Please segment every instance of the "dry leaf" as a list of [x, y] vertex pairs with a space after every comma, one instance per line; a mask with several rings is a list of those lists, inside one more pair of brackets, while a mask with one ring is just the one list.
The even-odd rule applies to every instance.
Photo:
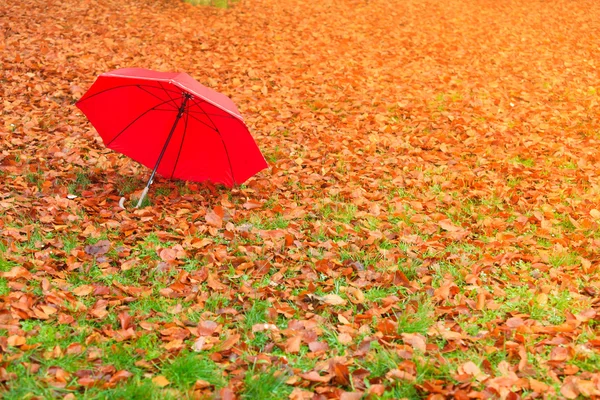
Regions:
[[328, 294], [323, 296], [319, 296], [318, 299], [324, 303], [330, 305], [344, 305], [346, 304], [346, 300], [345, 300], [338, 295], [334, 294]]
[[160, 387], [164, 387], [170, 384], [170, 383], [165, 376], [160, 375], [152, 378], [152, 382], [156, 385]]

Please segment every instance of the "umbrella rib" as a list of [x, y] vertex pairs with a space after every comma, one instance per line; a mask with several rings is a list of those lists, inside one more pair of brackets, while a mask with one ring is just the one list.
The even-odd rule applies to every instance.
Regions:
[[[140, 88], [143, 86], [154, 88], [158, 88], [160, 87], [149, 85], [129, 84], [125, 85], [122, 85], [109, 88], [98, 92], [93, 94], [88, 97], [79, 100], [78, 103], [80, 103], [88, 100], [98, 95], [117, 89], [125, 88], [130, 87], [136, 87]], [[172, 93], [180, 93], [178, 92], [172, 91], [174, 92]], [[164, 87], [163, 90], [165, 90]]]
[[214, 122], [196, 100], [195, 98], [193, 99], [192, 99], [194, 104], [204, 113], [213, 125], [214, 128], [213, 129], [218, 132], [216, 124]]
[[136, 122], [142, 117], [151, 111], [155, 110], [159, 107], [167, 103], [172, 100], [168, 100], [158, 104], [155, 106], [147, 110], [141, 114], [137, 117], [124, 128], [114, 137], [106, 144], [107, 147], [123, 133], [132, 125]]
[[227, 118], [239, 120], [240, 119], [230, 115], [221, 115], [217, 114], [209, 113], [206, 112], [201, 109], [200, 111], [188, 111], [188, 113], [198, 113], [196, 114], [205, 113], [203, 114], [208, 115], [217, 116], [223, 118]]
[[212, 130], [216, 132], [217, 131], [216, 128], [215, 128], [211, 126], [205, 122], [201, 120], [194, 116], [187, 113], [185, 114], [190, 116], [189, 117], [193, 118], [194, 119], [198, 122], [206, 126], [207, 128]]
[[171, 174], [170, 179], [172, 179], [174, 175], [183, 146], [185, 140], [188, 123], [189, 117], [188, 112], [184, 115], [186, 116], [185, 121], [184, 129], [182, 139], [180, 145], [179, 151], [178, 151], [176, 160]]
[[[164, 99], [146, 89], [141, 85], [137, 85], [137, 87], [146, 92], [152, 96], [158, 99], [159, 100], [164, 100]], [[150, 87], [156, 88], [158, 87], [151, 86]], [[148, 86], [150, 85], [146, 85], [144, 86]], [[164, 88], [160, 88], [163, 89], [164, 91]], [[168, 96], [169, 98], [171, 97], [169, 96]], [[177, 109], [177, 107], [174, 108]]]
[[[158, 83], [160, 87], [165, 93], [173, 102], [174, 105], [176, 105], [175, 99], [171, 98], [171, 97], [165, 87], [164, 88], [161, 82], [158, 82]], [[183, 94], [180, 92], [176, 92], [180, 95]], [[177, 107], [178, 109], [178, 106]]]
[[219, 130], [214, 122], [210, 117], [200, 105], [194, 101], [194, 102], [206, 115], [215, 128], [214, 129], [218, 135], [222, 143], [224, 151], [225, 151], [230, 169], [231, 175], [234, 184], [234, 186], [236, 182], [229, 154], [223, 138]]

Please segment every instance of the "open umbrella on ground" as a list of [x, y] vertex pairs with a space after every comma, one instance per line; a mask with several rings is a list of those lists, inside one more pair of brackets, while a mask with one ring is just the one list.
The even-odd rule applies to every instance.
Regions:
[[137, 68], [125, 68], [101, 74], [76, 105], [87, 117], [97, 130], [107, 147], [126, 155], [152, 169], [152, 173], [136, 207], [140, 206], [152, 183], [156, 173], [164, 177], [201, 182], [221, 183], [228, 187], [239, 184], [268, 166], [251, 135], [234, 103], [227, 97], [202, 85], [185, 73], [159, 72]]

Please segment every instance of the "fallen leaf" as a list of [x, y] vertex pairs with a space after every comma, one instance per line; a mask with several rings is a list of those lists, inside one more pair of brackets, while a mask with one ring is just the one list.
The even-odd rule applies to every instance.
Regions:
[[170, 384], [170, 383], [165, 376], [160, 375], [152, 378], [152, 382], [156, 385], [160, 387], [164, 387]]
[[87, 245], [84, 249], [87, 254], [95, 256], [106, 254], [110, 249], [111, 244], [110, 241], [106, 240], [101, 240], [92, 245]]
[[319, 296], [318, 299], [324, 303], [330, 305], [344, 305], [346, 304], [346, 300], [345, 300], [338, 295], [336, 294], [328, 294], [323, 296]]
[[331, 374], [321, 375], [316, 371], [310, 371], [306, 373], [299, 374], [300, 377], [306, 380], [313, 382], [317, 382], [326, 383], [330, 381], [332, 379], [333, 375]]
[[74, 289], [73, 290], [73, 294], [75, 294], [77, 296], [86, 296], [92, 293], [94, 289], [93, 286], [89, 285], [81, 285]]

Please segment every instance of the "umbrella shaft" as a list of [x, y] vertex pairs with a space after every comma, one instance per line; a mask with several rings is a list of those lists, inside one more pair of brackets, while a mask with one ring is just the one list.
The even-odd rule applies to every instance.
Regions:
[[158, 158], [154, 168], [145, 188], [136, 206], [136, 209], [140, 207], [152, 183], [159, 165], [171, 139], [174, 133], [178, 123], [184, 112], [188, 99], [192, 97], [187, 92], [182, 95], [184, 96], [183, 101], [178, 111], [178, 113], [170, 132], [164, 145]]
[[149, 188], [152, 183], [157, 170], [159, 165], [171, 139], [177, 126], [178, 122], [182, 116], [185, 110], [185, 107], [190, 96], [186, 93], [184, 93], [184, 98], [182, 103], [178, 111], [178, 113], [170, 132], [164, 145], [158, 158], [149, 180], [146, 187]]

